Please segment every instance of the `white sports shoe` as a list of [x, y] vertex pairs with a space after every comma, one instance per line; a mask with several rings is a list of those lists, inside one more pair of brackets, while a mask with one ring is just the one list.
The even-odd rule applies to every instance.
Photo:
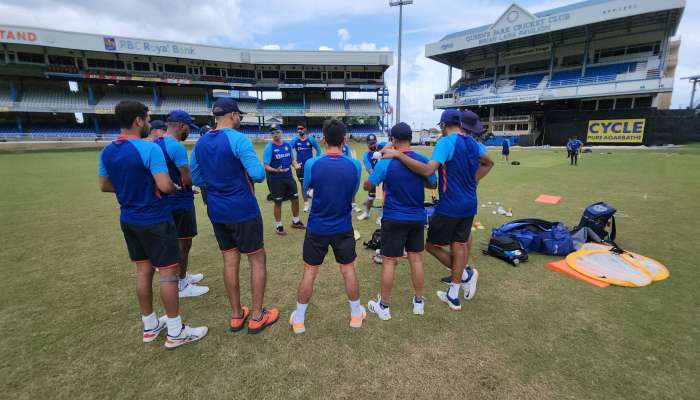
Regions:
[[470, 279], [466, 282], [462, 282], [462, 288], [464, 292], [464, 299], [469, 300], [473, 299], [476, 293], [477, 289], [477, 283], [479, 275], [478, 270], [472, 267], [473, 274]]
[[194, 274], [187, 273], [185, 279], [190, 284], [194, 284], [199, 282], [204, 279], [204, 275], [202, 273], [198, 273]]
[[424, 315], [424, 311], [425, 299], [420, 303], [416, 303], [415, 300], [415, 295], [412, 299], [413, 309], [413, 314], [416, 315]]
[[152, 342], [157, 339], [160, 333], [165, 330], [167, 317], [162, 315], [158, 320], [158, 326], [155, 328], [147, 330], [144, 329], [143, 334], [143, 342], [148, 343]]
[[376, 221], [375, 221], [378, 226], [381, 226], [382, 222], [382, 218], [381, 217], [377, 217]]
[[304, 211], [305, 213], [309, 212], [310, 207], [309, 206], [308, 202], [306, 203], [305, 204], [303, 209], [303, 213]]
[[353, 211], [359, 213], [363, 211], [362, 208], [357, 205], [355, 205], [353, 209]]
[[208, 327], [191, 327], [184, 324], [180, 334], [176, 337], [172, 337], [168, 335], [164, 346], [168, 349], [174, 349], [180, 346], [198, 341], [205, 337], [208, 332]]
[[461, 310], [461, 305], [458, 297], [454, 299], [450, 298], [447, 291], [437, 291], [437, 296], [439, 299], [447, 304], [451, 310], [457, 311]]
[[362, 213], [356, 218], [361, 221], [366, 219], [370, 216], [369, 215], [366, 211], [362, 211]]
[[369, 311], [376, 314], [379, 319], [385, 321], [391, 319], [390, 308], [382, 308], [380, 305], [381, 298], [379, 296], [376, 300], [370, 300], [367, 305]]
[[188, 283], [183, 289], [179, 290], [179, 298], [195, 297], [203, 295], [209, 291], [209, 287], [205, 286]]

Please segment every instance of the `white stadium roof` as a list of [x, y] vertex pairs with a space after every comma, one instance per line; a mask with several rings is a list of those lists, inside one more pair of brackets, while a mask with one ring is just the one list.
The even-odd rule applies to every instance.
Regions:
[[389, 51], [303, 51], [248, 49], [238, 49], [196, 44], [109, 35], [103, 35], [44, 29], [35, 27], [0, 25], [0, 43], [41, 46], [66, 49], [175, 58], [248, 64], [339, 65], [383, 66], [387, 68], [393, 63], [393, 53]]
[[[640, 18], [639, 23], [644, 23], [643, 14], [649, 14], [677, 10], [681, 13], [685, 6], [685, 0], [589, 0], [533, 14], [517, 4], [512, 5], [492, 24], [474, 28], [447, 35], [438, 42], [427, 44], [425, 51], [426, 57], [450, 64], [454, 61], [455, 57], [447, 56], [450, 54], [516, 40], [594, 24], [634, 17]], [[677, 17], [676, 23], [681, 19]]]

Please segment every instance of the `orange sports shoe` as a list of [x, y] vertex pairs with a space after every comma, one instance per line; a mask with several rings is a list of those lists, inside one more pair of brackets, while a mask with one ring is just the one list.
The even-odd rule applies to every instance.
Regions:
[[275, 308], [267, 309], [263, 308], [262, 314], [260, 319], [256, 320], [251, 317], [248, 321], [248, 334], [256, 334], [260, 332], [277, 321], [279, 317], [279, 310]]
[[367, 315], [365, 308], [361, 306], [362, 308], [362, 312], [361, 314], [357, 316], [352, 316], [351, 314], [350, 327], [353, 328], [361, 328], [363, 323], [363, 320], [366, 319]]
[[243, 306], [241, 308], [242, 312], [242, 316], [237, 318], [232, 317], [230, 320], [230, 332], [238, 332], [243, 329], [245, 322], [250, 315], [250, 308]]

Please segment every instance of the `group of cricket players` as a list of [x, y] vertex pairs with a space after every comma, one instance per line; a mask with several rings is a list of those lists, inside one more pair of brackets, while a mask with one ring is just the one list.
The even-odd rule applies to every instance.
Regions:
[[[445, 110], [438, 122], [443, 135], [428, 158], [411, 149], [412, 128], [401, 121], [389, 130], [389, 142], [379, 143], [375, 135], [367, 136], [367, 149], [361, 157], [354, 158], [347, 143], [349, 137], [346, 125], [338, 119], [325, 120], [318, 142], [301, 123], [292, 141], [283, 141], [283, 132], [276, 126], [271, 127], [272, 139], [264, 149], [261, 162], [250, 139], [239, 130], [243, 114], [233, 98], [218, 98], [211, 108], [215, 126], [201, 135], [188, 157], [184, 143], [191, 129], [199, 129], [186, 111], [174, 110], [162, 121], [150, 121], [149, 108], [136, 101], [122, 101], [114, 108], [121, 134], [100, 152], [98, 170], [100, 190], [114, 193], [120, 205], [120, 222], [129, 256], [136, 266], [138, 299], [143, 323], [143, 342], [153, 342], [166, 330], [165, 348], [172, 349], [204, 339], [209, 328], [185, 324], [179, 314], [179, 299], [205, 295], [210, 289], [200, 283], [205, 276], [188, 272], [189, 251], [197, 231], [194, 197], [201, 192], [223, 260], [223, 279], [231, 309], [228, 330], [258, 334], [279, 320], [279, 309], [264, 306], [267, 271], [263, 221], [254, 185], [266, 181], [273, 206], [274, 234], [287, 235], [282, 218], [282, 203], [290, 202], [292, 218], [288, 228], [306, 231], [302, 247], [303, 271], [298, 287], [296, 305], [289, 315], [289, 324], [294, 334], [304, 334], [307, 310], [316, 277], [330, 247], [343, 279], [350, 310], [350, 328], [361, 328], [369, 310], [381, 320], [391, 320], [391, 296], [396, 264], [407, 258], [413, 287], [412, 312], [419, 317], [425, 313], [423, 251], [427, 251], [451, 272], [443, 281], [447, 289], [437, 291], [437, 298], [452, 310], [461, 310], [461, 301], [475, 297], [479, 272], [468, 264], [473, 219], [477, 211], [477, 185], [494, 164], [477, 138], [484, 132], [479, 117], [471, 111]], [[366, 220], [373, 210], [377, 189], [381, 187], [384, 200], [376, 222], [381, 225], [381, 274], [379, 295], [363, 305], [355, 265], [357, 257], [353, 212], [359, 212], [358, 221]], [[251, 302], [243, 306], [240, 293], [239, 272], [242, 257], [248, 258], [251, 282]], [[157, 271], [164, 314], [159, 318], [153, 307], [152, 281]], [[426, 220], [425, 189], [436, 189], [439, 194], [430, 221]], [[368, 194], [361, 207], [355, 200], [361, 187]], [[303, 223], [299, 191], [308, 217]], [[363, 182], [363, 167], [369, 174]]]

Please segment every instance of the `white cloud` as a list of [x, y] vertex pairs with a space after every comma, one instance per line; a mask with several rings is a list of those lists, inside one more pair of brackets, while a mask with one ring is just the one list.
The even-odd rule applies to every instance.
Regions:
[[281, 48], [281, 46], [277, 44], [269, 44], [262, 46], [261, 49], [266, 50], [280, 50]]
[[322, 45], [317, 49], [320, 51], [334, 51], [334, 49], [330, 47], [323, 45]]
[[346, 51], [389, 51], [389, 49], [386, 45], [380, 48], [374, 43], [363, 42], [358, 44], [347, 44], [343, 45], [343, 50]]
[[341, 41], [346, 41], [350, 40], [351, 36], [349, 31], [348, 30], [344, 28], [340, 28], [339, 30], [338, 28], [337, 34]]

